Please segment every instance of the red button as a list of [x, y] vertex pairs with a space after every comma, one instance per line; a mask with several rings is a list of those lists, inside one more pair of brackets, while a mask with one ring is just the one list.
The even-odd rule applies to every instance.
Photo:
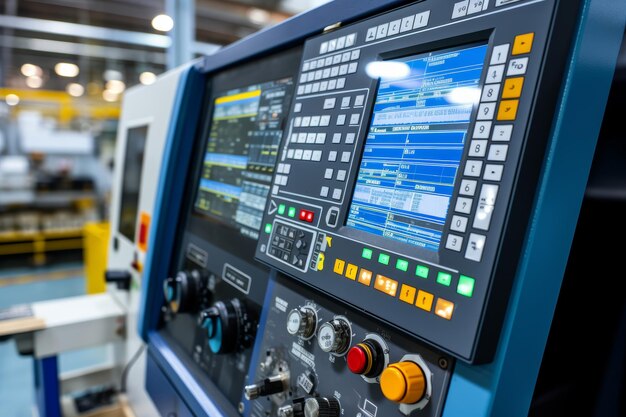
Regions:
[[314, 216], [314, 212], [303, 209], [301, 209], [299, 213], [299, 218], [301, 221], [305, 221], [310, 223], [313, 222]]
[[363, 349], [358, 346], [353, 346], [349, 351], [347, 355], [347, 364], [350, 371], [356, 374], [363, 374], [368, 364], [368, 359], [366, 354]]

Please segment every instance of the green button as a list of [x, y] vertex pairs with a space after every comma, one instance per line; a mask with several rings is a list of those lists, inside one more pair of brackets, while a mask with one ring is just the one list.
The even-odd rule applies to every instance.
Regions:
[[475, 281], [473, 278], [467, 276], [461, 275], [459, 281], [457, 288], [457, 293], [467, 297], [472, 297], [475, 283]]
[[439, 272], [437, 278], [436, 282], [442, 285], [449, 286], [451, 285], [452, 278], [451, 274], [450, 274], [443, 272]]
[[419, 265], [418, 265], [415, 272], [416, 276], [420, 277], [425, 279], [428, 278], [429, 272], [429, 268], [425, 266]]
[[288, 215], [289, 217], [294, 218], [296, 214], [296, 208], [294, 207], [289, 207], [288, 211]]
[[280, 204], [278, 207], [278, 214], [280, 215], [284, 215], [286, 207], [284, 204]]
[[380, 253], [378, 258], [378, 262], [382, 264], [387, 265], [389, 264], [390, 259], [389, 255], [382, 253]]
[[398, 259], [396, 262], [396, 268], [398, 269], [406, 272], [408, 269], [408, 261], [402, 259]]
[[268, 223], [266, 224], [264, 229], [265, 233], [270, 234], [272, 230], [272, 224], [270, 223]]
[[367, 248], [363, 248], [362, 253], [362, 257], [366, 259], [371, 260], [372, 258], [373, 252], [372, 250]]

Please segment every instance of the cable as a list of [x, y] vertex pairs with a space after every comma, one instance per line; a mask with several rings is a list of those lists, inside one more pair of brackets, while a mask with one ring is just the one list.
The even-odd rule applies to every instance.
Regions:
[[136, 352], [125, 366], [123, 370], [121, 378], [120, 391], [122, 393], [126, 393], [126, 387], [128, 375], [129, 372], [132, 367], [140, 357], [144, 351], [147, 345], [142, 344]]

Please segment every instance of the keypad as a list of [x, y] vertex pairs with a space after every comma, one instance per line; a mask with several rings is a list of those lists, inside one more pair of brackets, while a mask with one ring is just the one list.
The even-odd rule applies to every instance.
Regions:
[[[516, 36], [513, 43], [497, 45], [493, 47], [478, 107], [476, 119], [467, 150], [468, 159], [465, 164], [457, 198], [452, 206], [455, 213], [452, 217], [450, 225], [450, 232], [445, 239], [445, 248], [455, 252], [461, 252], [466, 259], [480, 262], [487, 237], [483, 233], [489, 230], [495, 208], [499, 186], [496, 184], [502, 180], [514, 130], [514, 123], [517, 118], [524, 84], [524, 76], [530, 63], [529, 57], [523, 55], [530, 53], [534, 39], [533, 32]], [[478, 7], [477, 2], [474, 0], [455, 3], [453, 18], [469, 14]], [[466, 281], [462, 288], [465, 293], [470, 292]], [[476, 202], [477, 188], [481, 189]], [[472, 231], [482, 231], [482, 233], [472, 233]]]

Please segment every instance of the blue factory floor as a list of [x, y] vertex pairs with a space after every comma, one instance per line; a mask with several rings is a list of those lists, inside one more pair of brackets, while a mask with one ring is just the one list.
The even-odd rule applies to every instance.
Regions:
[[[14, 305], [80, 295], [85, 294], [85, 282], [83, 274], [82, 264], [70, 264], [56, 267], [16, 270], [4, 270], [0, 266], [0, 308], [4, 308]], [[0, 342], [0, 416], [5, 417], [32, 417], [34, 404], [34, 388], [32, 358], [19, 356], [13, 340]], [[103, 362], [107, 356], [104, 348], [97, 348], [61, 355], [59, 361], [60, 371], [64, 372], [78, 369]]]

